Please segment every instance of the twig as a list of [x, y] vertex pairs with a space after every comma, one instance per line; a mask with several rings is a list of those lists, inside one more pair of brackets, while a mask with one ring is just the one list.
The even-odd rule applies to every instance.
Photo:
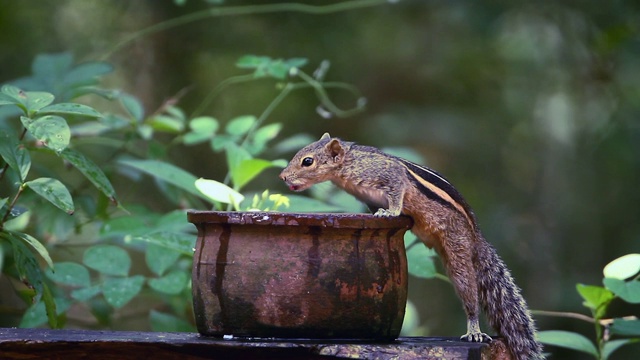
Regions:
[[531, 313], [537, 315], [548, 316], [559, 317], [572, 318], [584, 321], [591, 323], [595, 323], [595, 319], [585, 315], [579, 313], [567, 312], [546, 311], [542, 310], [531, 310]]
[[101, 58], [105, 60], [113, 54], [130, 43], [142, 37], [193, 22], [209, 18], [227, 16], [234, 16], [254, 14], [263, 14], [281, 12], [294, 12], [321, 15], [381, 5], [388, 3], [388, 0], [356, 0], [352, 1], [346, 1], [334, 4], [318, 6], [298, 3], [287, 3], [221, 7], [216, 7], [207, 9], [169, 20], [150, 26], [142, 30], [128, 36], [117, 44]]

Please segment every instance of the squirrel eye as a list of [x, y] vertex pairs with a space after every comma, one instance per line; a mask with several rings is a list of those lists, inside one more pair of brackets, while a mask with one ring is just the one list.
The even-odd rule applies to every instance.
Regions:
[[307, 167], [312, 165], [314, 161], [313, 158], [309, 157], [307, 157], [303, 159], [301, 164], [303, 167]]

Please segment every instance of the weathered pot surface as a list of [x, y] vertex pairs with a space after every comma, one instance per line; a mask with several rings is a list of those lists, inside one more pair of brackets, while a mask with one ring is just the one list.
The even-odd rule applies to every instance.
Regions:
[[193, 296], [195, 317], [198, 330], [202, 335], [221, 336], [336, 339], [391, 340], [398, 336], [401, 328], [407, 296], [407, 267], [403, 234], [413, 224], [407, 217], [379, 218], [366, 214], [241, 212], [190, 211], [187, 219], [199, 229], [193, 266]]

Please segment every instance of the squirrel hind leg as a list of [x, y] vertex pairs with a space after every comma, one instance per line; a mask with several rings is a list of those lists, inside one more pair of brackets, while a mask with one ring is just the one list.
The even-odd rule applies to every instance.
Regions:
[[474, 318], [469, 318], [467, 321], [467, 333], [461, 336], [460, 338], [462, 341], [473, 342], [485, 342], [487, 343], [492, 341], [491, 337], [485, 333], [481, 332], [478, 317]]

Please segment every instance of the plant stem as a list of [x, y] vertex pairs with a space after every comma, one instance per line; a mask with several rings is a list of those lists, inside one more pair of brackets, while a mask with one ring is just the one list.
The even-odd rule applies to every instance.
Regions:
[[315, 15], [321, 15], [375, 6], [382, 5], [389, 2], [387, 0], [356, 0], [352, 1], [346, 1], [335, 4], [318, 6], [298, 3], [284, 3], [240, 6], [218, 7], [214, 7], [165, 21], [148, 27], [128, 36], [113, 47], [112, 49], [102, 56], [102, 60], [105, 60], [113, 54], [134, 41], [145, 36], [197, 21], [215, 17], [247, 15], [252, 14], [263, 14], [279, 12], [290, 12], [305, 13]]
[[12, 210], [16, 204], [18, 199], [20, 196], [24, 188], [24, 184], [18, 188], [18, 191], [9, 206], [5, 214], [0, 222], [0, 229], [2, 229], [4, 225], [4, 223], [8, 220], [10, 213], [11, 215]]
[[4, 177], [4, 176], [7, 171], [9, 167], [9, 165], [10, 164], [6, 163], [0, 172], [0, 182]]
[[226, 79], [220, 82], [206, 97], [198, 106], [192, 113], [191, 118], [194, 118], [201, 114], [204, 110], [211, 102], [221, 91], [224, 88], [230, 85], [239, 83], [246, 82], [256, 79], [253, 74], [244, 75], [234, 76]]
[[591, 323], [596, 323], [595, 319], [585, 315], [579, 313], [565, 312], [548, 311], [540, 310], [531, 310], [531, 313], [537, 315], [548, 316], [561, 317], [572, 318], [584, 321]]
[[275, 109], [288, 95], [295, 87], [295, 84], [287, 83], [283, 89], [265, 109], [254, 124], [250, 130], [246, 133], [244, 138], [240, 146], [244, 146], [250, 137], [250, 136], [271, 114]]
[[354, 89], [345, 85], [341, 86], [338, 86], [334, 83], [329, 83], [332, 85], [327, 87], [327, 84], [320, 82], [298, 69], [298, 76], [314, 89], [318, 98], [323, 106], [326, 107], [329, 112], [341, 118], [350, 116], [363, 110], [365, 106], [359, 103], [353, 108], [349, 110], [342, 110], [335, 105], [326, 92], [325, 88], [332, 87], [338, 87], [354, 91]]

